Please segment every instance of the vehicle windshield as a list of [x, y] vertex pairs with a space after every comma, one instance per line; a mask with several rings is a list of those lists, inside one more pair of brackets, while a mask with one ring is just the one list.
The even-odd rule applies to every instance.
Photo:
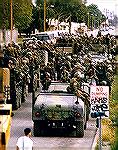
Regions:
[[47, 35], [38, 35], [36, 36], [38, 40], [45, 41], [50, 40], [49, 36]]
[[50, 40], [49, 36], [48, 35], [46, 36], [42, 36], [42, 40], [47, 41], [45, 40]]

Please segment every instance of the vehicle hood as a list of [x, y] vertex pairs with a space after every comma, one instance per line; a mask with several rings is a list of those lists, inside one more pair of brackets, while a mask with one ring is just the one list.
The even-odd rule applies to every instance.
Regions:
[[[49, 107], [54, 107], [58, 105], [60, 105], [62, 107], [70, 108], [70, 107], [75, 105], [75, 103], [77, 100], [77, 96], [70, 95], [72, 96], [64, 95], [39, 95], [37, 98], [35, 103], [35, 107], [39, 107], [43, 105], [46, 107], [46, 106]], [[79, 105], [82, 105], [80, 106], [84, 107], [84, 105], [83, 101], [79, 98], [78, 97]]]

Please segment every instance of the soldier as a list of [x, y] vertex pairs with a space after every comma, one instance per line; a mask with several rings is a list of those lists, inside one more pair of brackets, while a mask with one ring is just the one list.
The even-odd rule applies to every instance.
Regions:
[[61, 58], [59, 56], [58, 59], [57, 63], [55, 63], [55, 70], [57, 73], [57, 80], [60, 80], [61, 76], [61, 69], [60, 69], [62, 65], [61, 60]]
[[21, 86], [22, 90], [22, 96], [21, 101], [24, 102], [25, 102], [26, 98], [26, 85], [28, 80], [29, 72], [29, 68], [27, 64], [28, 63], [26, 59], [24, 58], [22, 61], [22, 67], [21, 65], [22, 71], [22, 72], [24, 75], [22, 79], [22, 88]]
[[14, 66], [13, 61], [9, 60], [8, 66], [10, 70], [10, 101], [12, 105], [12, 107], [13, 111], [16, 107], [16, 91], [15, 93], [16, 89], [16, 74]]
[[103, 63], [97, 63], [96, 70], [96, 74], [100, 84], [101, 80], [102, 81], [106, 80], [107, 78], [106, 74], [107, 72], [105, 64], [104, 66]]
[[48, 73], [46, 73], [46, 77], [41, 81], [42, 86], [43, 86], [42, 90], [48, 90], [49, 87], [51, 83], [50, 74]]
[[74, 76], [71, 80], [70, 78], [70, 84], [67, 88], [67, 91], [70, 93], [74, 93], [75, 95], [77, 88], [77, 81], [75, 77]]
[[69, 73], [66, 68], [65, 66], [63, 70], [61, 73], [61, 81], [64, 82], [69, 82]]
[[46, 74], [44, 73], [46, 73], [44, 67], [45, 69], [45, 64], [41, 64], [40, 67], [40, 80], [43, 80], [45, 78]]
[[105, 43], [107, 46], [107, 50], [109, 51], [107, 51], [109, 56], [110, 52], [110, 34], [107, 34], [105, 37]]

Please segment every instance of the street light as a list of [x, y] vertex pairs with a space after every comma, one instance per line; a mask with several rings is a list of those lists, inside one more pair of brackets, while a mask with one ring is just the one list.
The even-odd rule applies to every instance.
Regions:
[[[44, 33], [46, 30], [46, 16], [47, 8], [50, 8], [46, 6], [46, 0], [44, 0]], [[55, 6], [53, 5], [49, 6], [52, 8]]]
[[59, 22], [61, 18], [65, 16], [66, 15], [62, 13], [58, 15], [58, 25], [57, 26], [59, 31]]
[[88, 29], [89, 27], [89, 12], [87, 13], [88, 15], [88, 24], [87, 22], [88, 25]]
[[94, 14], [94, 27], [95, 29], [98, 25], [98, 15], [96, 14]]
[[12, 36], [13, 24], [13, 5], [12, 0], [10, 0], [10, 14], [11, 26], [10, 39], [10, 44], [12, 48]]
[[50, 31], [51, 19], [52, 21], [52, 16], [50, 15], [52, 12], [52, 10], [55, 15], [54, 9], [53, 11], [54, 5], [50, 5], [47, 7], [46, 8], [47, 13], [46, 22], [48, 22], [49, 28]]
[[93, 30], [93, 24], [94, 26], [93, 22], [94, 24], [94, 18], [92, 17], [94, 17], [92, 13], [91, 16], [91, 30]]
[[41, 3], [38, 7], [37, 5], [38, 17], [39, 15], [38, 20], [38, 29], [40, 33], [40, 15]]
[[[59, 31], [59, 22], [61, 18], [65, 16], [65, 14], [63, 13], [59, 13], [55, 10], [53, 10], [54, 6], [55, 5], [49, 5], [51, 6], [46, 7], [50, 9], [51, 8], [53, 9], [51, 10], [55, 13], [53, 14], [56, 14], [57, 18], [57, 28]], [[54, 18], [55, 18], [55, 17], [54, 16]]]
[[70, 14], [69, 25], [69, 32], [71, 35], [71, 16], [72, 16], [70, 12]]

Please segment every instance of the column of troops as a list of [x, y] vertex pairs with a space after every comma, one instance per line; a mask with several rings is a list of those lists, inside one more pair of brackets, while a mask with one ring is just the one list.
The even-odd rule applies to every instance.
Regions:
[[[23, 41], [22, 45], [20, 47], [18, 44], [12, 43], [12, 45], [5, 46], [3, 50], [4, 56], [3, 63], [3, 67], [6, 67], [10, 69], [10, 100], [7, 102], [12, 104], [13, 109], [18, 109], [25, 100], [28, 92], [32, 92], [37, 91], [40, 87], [44, 90], [48, 90], [49, 84], [50, 86], [52, 80], [63, 82], [69, 82], [71, 86], [69, 86], [66, 91], [77, 94], [78, 89], [85, 94], [82, 95], [86, 96], [86, 94], [81, 90], [81, 86], [83, 82], [87, 82], [91, 84], [100, 85], [106, 85], [111, 86], [116, 68], [114, 64], [115, 62], [115, 56], [117, 53], [116, 41], [115, 37], [108, 34], [103, 36], [99, 31], [97, 37], [94, 37], [92, 34], [89, 38], [86, 33], [84, 36], [68, 34], [64, 34], [59, 37], [54, 40], [56, 40], [56, 44], [49, 43], [40, 41], [35, 39], [27, 40]], [[72, 47], [72, 52], [58, 51], [58, 46], [65, 47], [67, 46]], [[101, 56], [98, 60], [97, 56]], [[105, 58], [101, 61], [101, 57]]]

